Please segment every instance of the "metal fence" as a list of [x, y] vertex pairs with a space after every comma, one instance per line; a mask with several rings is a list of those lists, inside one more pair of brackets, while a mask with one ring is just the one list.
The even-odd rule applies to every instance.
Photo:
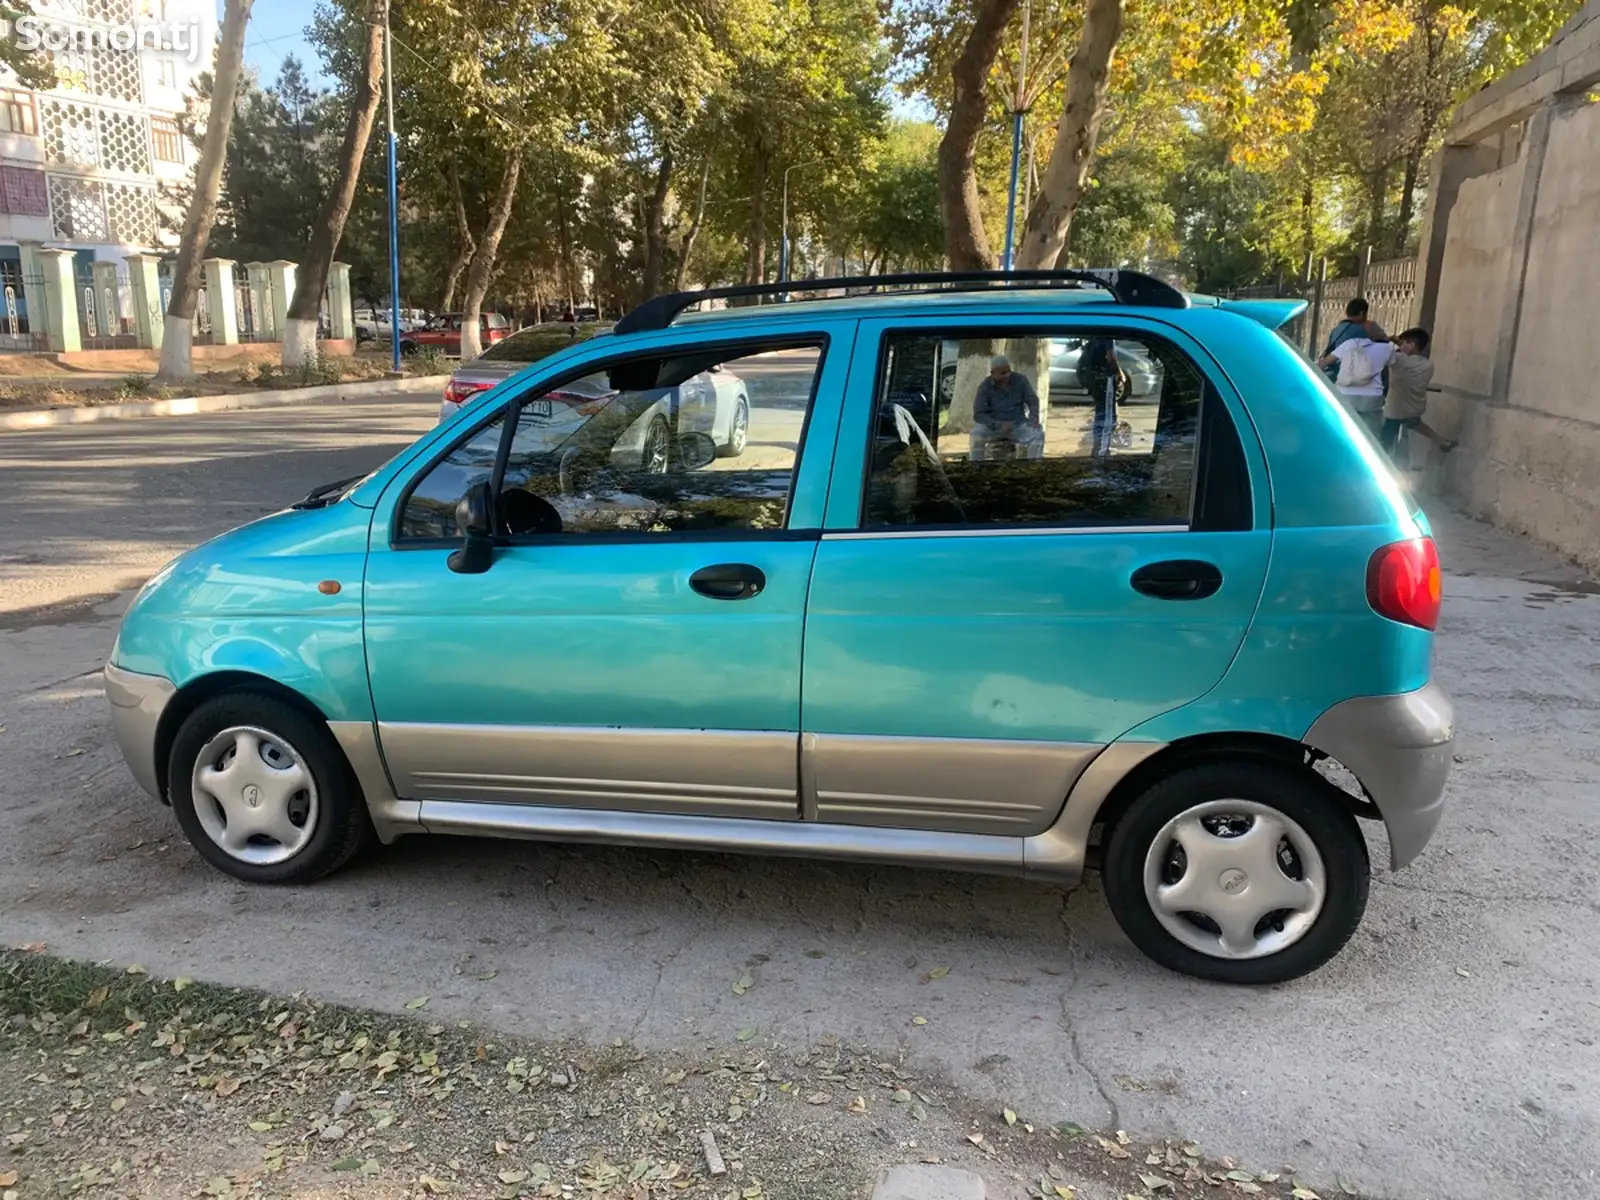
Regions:
[[1327, 279], [1327, 260], [1320, 261], [1314, 274], [1309, 271], [1300, 279], [1281, 279], [1275, 283], [1229, 291], [1229, 298], [1305, 298], [1309, 307], [1285, 329], [1291, 339], [1313, 357], [1323, 350], [1329, 332], [1343, 319], [1347, 302], [1361, 295], [1368, 300], [1370, 317], [1392, 335], [1410, 325], [1416, 289], [1417, 261], [1413, 258], [1372, 262], [1370, 249], [1359, 259], [1357, 275]]
[[0, 351], [40, 351], [48, 349], [48, 324], [44, 296], [44, 280], [42, 275], [24, 275], [19, 261], [12, 260], [0, 261]]

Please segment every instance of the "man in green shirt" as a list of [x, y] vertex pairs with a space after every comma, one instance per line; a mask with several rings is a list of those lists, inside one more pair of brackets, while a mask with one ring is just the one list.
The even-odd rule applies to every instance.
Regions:
[[1397, 353], [1388, 360], [1388, 388], [1384, 401], [1380, 440], [1384, 449], [1396, 457], [1401, 430], [1413, 431], [1434, 442], [1442, 453], [1450, 453], [1458, 444], [1453, 440], [1445, 438], [1423, 421], [1427, 400], [1427, 391], [1433, 377], [1434, 365], [1428, 355], [1431, 338], [1426, 329], [1414, 328], [1401, 333], [1395, 340]]

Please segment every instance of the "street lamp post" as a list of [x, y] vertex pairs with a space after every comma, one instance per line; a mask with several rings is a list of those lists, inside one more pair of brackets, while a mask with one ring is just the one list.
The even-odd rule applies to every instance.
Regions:
[[1003, 269], [1009, 273], [1013, 268], [1014, 256], [1017, 194], [1021, 156], [1023, 125], [1026, 112], [1026, 78], [1031, 11], [1031, 3], [1025, 0], [1023, 10], [1019, 65], [1012, 116], [1013, 120], [1011, 156], [1003, 260]]
[[391, 328], [392, 370], [397, 374], [401, 371], [400, 309], [400, 268], [397, 190], [397, 138], [394, 115], [392, 48], [393, 41], [390, 26], [390, 1], [386, 0], [383, 7], [384, 35], [384, 73], [386, 90], [387, 162], [387, 188], [389, 212], [389, 248], [391, 283]]

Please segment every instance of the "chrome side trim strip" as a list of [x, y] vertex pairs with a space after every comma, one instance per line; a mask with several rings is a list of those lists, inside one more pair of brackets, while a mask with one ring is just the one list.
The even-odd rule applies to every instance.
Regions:
[[384, 723], [379, 724], [379, 736], [399, 794], [412, 799], [544, 804], [555, 806], [793, 821], [798, 818], [797, 759], [798, 734], [788, 732]]
[[1185, 524], [1164, 524], [1160, 525], [1028, 528], [989, 527], [985, 526], [957, 529], [893, 529], [841, 531], [824, 531], [821, 540], [873, 540], [984, 537], [1035, 537], [1042, 536], [1140, 534], [1186, 532], [1190, 527]]
[[956, 833], [1019, 836], [1044, 832], [1054, 821], [1079, 775], [1101, 749], [1098, 745], [1019, 740], [865, 736], [806, 733], [802, 742], [802, 775], [815, 786], [815, 819], [824, 822], [924, 829]]
[[1116, 742], [1105, 748], [1086, 767], [1075, 783], [1059, 815], [1048, 831], [1027, 840], [1025, 855], [1026, 875], [1071, 886], [1079, 882], [1083, 873], [1089, 837], [1102, 805], [1116, 786], [1134, 768], [1164, 747], [1164, 742]]
[[678, 849], [879, 862], [1018, 876], [1023, 872], [1023, 841], [1019, 838], [794, 821], [771, 821], [491, 803], [427, 800], [422, 803], [422, 821], [431, 832]]
[[160, 791], [155, 751], [157, 731], [161, 716], [177, 689], [171, 681], [163, 677], [124, 670], [107, 662], [103, 674], [105, 693], [110, 704], [113, 730], [131, 773], [142, 789], [157, 799], [165, 800]]
[[374, 828], [383, 844], [389, 844], [404, 833], [423, 832], [419, 819], [420, 803], [413, 800], [401, 800], [395, 794], [379, 748], [375, 725], [368, 721], [328, 721], [328, 727], [347, 758], [362, 790]]

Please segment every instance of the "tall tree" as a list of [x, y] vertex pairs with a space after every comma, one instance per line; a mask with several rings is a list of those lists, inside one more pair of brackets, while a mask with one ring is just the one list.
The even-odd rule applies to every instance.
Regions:
[[282, 361], [285, 366], [301, 366], [315, 359], [318, 317], [330, 270], [355, 198], [362, 166], [381, 97], [384, 57], [382, 9], [388, 0], [369, 0], [366, 9], [366, 42], [361, 73], [350, 106], [334, 182], [298, 270], [295, 289], [282, 338]]
[[1113, 53], [1124, 29], [1124, 0], [1087, 0], [1081, 38], [1067, 74], [1067, 97], [1047, 169], [1031, 206], [1016, 254], [1016, 264], [1021, 270], [1053, 267], [1066, 249], [1073, 217], [1083, 194], [1105, 110]]
[[976, 164], [979, 138], [985, 124], [989, 103], [988, 80], [1007, 28], [1017, 8], [1019, 0], [978, 0], [966, 42], [951, 69], [952, 99], [946, 119], [946, 130], [938, 151], [939, 199], [945, 234], [946, 254], [953, 270], [992, 270], [995, 260], [988, 241], [980, 208]]
[[226, 0], [215, 62], [211, 102], [201, 155], [196, 171], [194, 189], [185, 218], [163, 332], [163, 340], [157, 378], [167, 382], [192, 376], [192, 329], [200, 283], [201, 265], [215, 220], [225, 157], [232, 121], [235, 95], [240, 77], [247, 24], [253, 0]]

